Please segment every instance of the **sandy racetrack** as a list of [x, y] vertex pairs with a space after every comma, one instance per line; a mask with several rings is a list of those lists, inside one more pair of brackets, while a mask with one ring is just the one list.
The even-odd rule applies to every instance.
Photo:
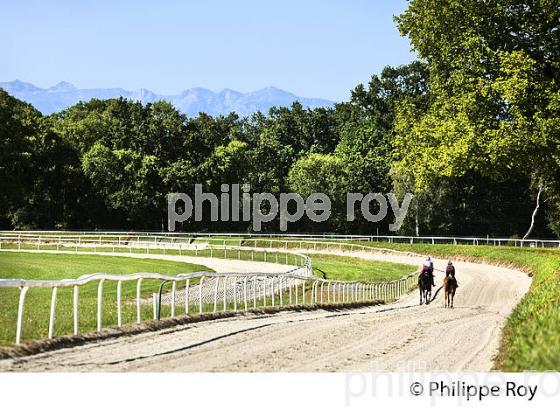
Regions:
[[[492, 361], [497, 351], [501, 329], [507, 316], [530, 286], [530, 278], [524, 273], [510, 269], [464, 262], [456, 262], [460, 287], [457, 292], [454, 309], [443, 309], [443, 289], [438, 291], [433, 302], [427, 306], [418, 306], [418, 293], [414, 292], [391, 305], [340, 311], [286, 312], [270, 315], [257, 315], [190, 324], [170, 329], [40, 354], [34, 356], [0, 361], [0, 371], [371, 371], [486, 371], [492, 369]], [[419, 264], [418, 258], [379, 253], [359, 255], [365, 258]], [[435, 260], [436, 268], [443, 269], [446, 261]], [[439, 273], [436, 283], [440, 286], [443, 278]]]

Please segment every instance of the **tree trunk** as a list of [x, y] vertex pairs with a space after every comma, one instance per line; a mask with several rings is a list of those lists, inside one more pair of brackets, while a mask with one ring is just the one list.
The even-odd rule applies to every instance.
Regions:
[[538, 190], [536, 201], [536, 205], [534, 210], [532, 214], [531, 223], [529, 228], [527, 232], [522, 239], [527, 239], [528, 237], [532, 232], [534, 228], [535, 220], [538, 210], [540, 206], [540, 199], [543, 189], [542, 185], [539, 185]]
[[419, 219], [419, 214], [418, 207], [417, 205], [415, 212], [415, 232], [417, 237], [420, 236]]

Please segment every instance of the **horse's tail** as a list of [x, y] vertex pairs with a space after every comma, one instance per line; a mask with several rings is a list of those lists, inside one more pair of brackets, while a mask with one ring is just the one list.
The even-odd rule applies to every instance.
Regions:
[[456, 288], [458, 287], [458, 282], [455, 276], [454, 275], [452, 279], [452, 283], [455, 289]]

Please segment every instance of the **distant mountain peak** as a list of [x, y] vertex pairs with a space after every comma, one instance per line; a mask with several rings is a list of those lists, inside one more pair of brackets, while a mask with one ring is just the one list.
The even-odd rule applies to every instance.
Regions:
[[70, 83], [65, 81], [61, 81], [54, 86], [49, 88], [48, 90], [50, 91], [59, 92], [65, 92], [76, 91], [77, 89], [74, 85]]
[[41, 89], [30, 83], [19, 80], [17, 80], [7, 83], [0, 83], [0, 88], [4, 88], [8, 91], [6, 86], [9, 85], [12, 90], [23, 91], [34, 91], [41, 90]]
[[227, 88], [223, 88], [225, 89], [221, 90], [219, 94], [222, 95], [244, 95], [240, 92], [232, 89]]
[[157, 94], [150, 90], [143, 88], [136, 91], [128, 91], [121, 88], [105, 88], [79, 89], [69, 82], [62, 81], [52, 87], [45, 89], [37, 87], [30, 83], [18, 80], [10, 82], [0, 83], [0, 87], [16, 97], [33, 105], [44, 114], [50, 114], [67, 108], [81, 101], [88, 101], [93, 98], [100, 99], [108, 99], [121, 97], [136, 101], [147, 103], [163, 100], [173, 104], [176, 109], [190, 116], [195, 116], [202, 112], [212, 115], [226, 115], [233, 111], [242, 116], [247, 116], [259, 111], [266, 113], [271, 107], [290, 106], [293, 102], [298, 101], [304, 106], [309, 108], [326, 107], [333, 106], [333, 102], [328, 100], [312, 98], [303, 98], [291, 93], [273, 86], [268, 87], [252, 92], [244, 93], [227, 88], [217, 92], [201, 87], [195, 87], [174, 95], [165, 95]]
[[270, 92], [280, 92], [285, 93], [288, 91], [286, 91], [274, 86], [269, 86], [257, 91]]
[[134, 92], [135, 99], [142, 101], [150, 102], [158, 99], [156, 94], [150, 90], [144, 88], [140, 88], [135, 94]]

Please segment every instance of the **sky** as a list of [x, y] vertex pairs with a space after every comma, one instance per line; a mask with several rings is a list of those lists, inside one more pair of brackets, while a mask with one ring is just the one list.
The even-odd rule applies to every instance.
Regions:
[[30, 82], [40, 87], [50, 87], [61, 81], [68, 81], [80, 88], [119, 87], [131, 90], [146, 88], [160, 94], [177, 94], [188, 88], [202, 87], [217, 91], [228, 88], [247, 93], [272, 85], [303, 97], [325, 98], [336, 101], [347, 100], [350, 92], [357, 84], [367, 82], [372, 74], [378, 74], [384, 66], [405, 64], [414, 58], [408, 40], [400, 36], [392, 17], [406, 9], [406, 0], [285, 0], [274, 2], [245, 0], [165, 1], [110, 1], [102, 0], [14, 1], [0, 0], [0, 81], [20, 80]]

